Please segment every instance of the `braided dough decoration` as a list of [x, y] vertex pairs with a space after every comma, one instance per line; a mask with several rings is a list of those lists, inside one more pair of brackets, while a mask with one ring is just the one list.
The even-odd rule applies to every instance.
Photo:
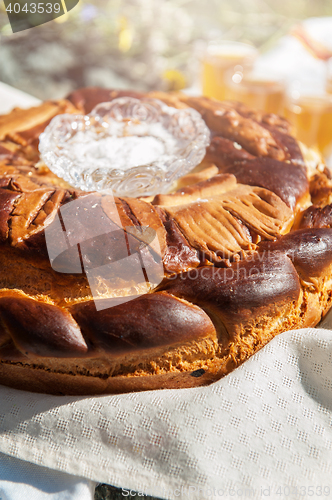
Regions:
[[[152, 265], [162, 258], [164, 278], [157, 288], [144, 289], [128, 276], [125, 288], [120, 278], [110, 287], [105, 285], [99, 298], [94, 301], [83, 265], [101, 266], [120, 257], [122, 236], [115, 231], [90, 239], [89, 231], [99, 219], [116, 225], [113, 202], [108, 195], [79, 192], [60, 180], [39, 162], [38, 137], [54, 115], [64, 113], [88, 113], [99, 103], [127, 95], [140, 98], [142, 94], [91, 88], [75, 92], [62, 101], [48, 102], [29, 110], [16, 110], [0, 119], [0, 383], [22, 389], [57, 394], [96, 394], [205, 385], [228, 373], [284, 330], [315, 326], [331, 306], [332, 294], [332, 181], [327, 168], [308, 169], [297, 142], [290, 134], [288, 122], [278, 116], [254, 111], [241, 104], [156, 92], [148, 94], [178, 108], [189, 106], [199, 111], [211, 130], [212, 139], [204, 161], [195, 171], [179, 180], [174, 192], [149, 198], [115, 198], [117, 214], [131, 248], [141, 252], [142, 259]], [[79, 272], [67, 272], [75, 259], [74, 247], [70, 247], [51, 264], [47, 253], [45, 231], [56, 231], [59, 210], [65, 210], [70, 202], [82, 202], [94, 207], [97, 219], [88, 213], [85, 224], [75, 226], [82, 242]], [[146, 245], [144, 228], [152, 228], [157, 235], [158, 244]], [[122, 302], [123, 295], [133, 300]]]

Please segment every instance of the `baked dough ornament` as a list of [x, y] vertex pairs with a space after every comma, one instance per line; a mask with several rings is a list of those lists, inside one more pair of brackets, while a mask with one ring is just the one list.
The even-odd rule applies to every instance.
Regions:
[[[176, 108], [192, 107], [200, 113], [211, 132], [211, 143], [199, 168], [178, 180], [174, 192], [143, 198], [118, 197], [114, 200], [121, 226], [117, 232], [113, 205], [108, 194], [83, 192], [72, 188], [39, 161], [38, 138], [53, 117], [65, 113], [89, 113], [98, 104], [123, 96], [142, 98], [143, 94], [94, 88], [77, 90], [62, 101], [49, 101], [28, 110], [17, 109], [0, 119], [0, 383], [20, 389], [55, 394], [97, 394], [201, 386], [217, 380], [234, 369], [278, 334], [287, 330], [315, 326], [332, 305], [332, 207], [331, 203], [332, 183], [330, 173], [312, 152], [303, 150], [290, 134], [288, 122], [277, 116], [253, 111], [241, 104], [156, 92], [148, 95]], [[68, 229], [60, 215], [76, 203], [78, 207], [91, 206], [113, 230], [109, 233], [98, 231], [91, 237], [97, 219], [87, 216], [84, 224], [72, 225], [83, 245], [77, 257], [77, 247], [68, 240], [62, 251], [50, 259], [46, 239]], [[132, 276], [113, 277], [113, 287], [95, 282], [98, 298], [93, 295], [89, 271], [117, 260], [123, 250], [124, 232], [127, 248], [145, 264], [144, 282], [138, 283]], [[154, 243], [148, 235], [150, 229], [157, 238]], [[157, 274], [161, 262], [163, 277]]]

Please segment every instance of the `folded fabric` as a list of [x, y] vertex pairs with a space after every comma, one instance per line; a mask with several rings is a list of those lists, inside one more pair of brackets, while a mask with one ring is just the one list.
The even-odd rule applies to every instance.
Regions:
[[0, 500], [7, 500], [93, 500], [94, 496], [95, 484], [91, 480], [84, 479], [36, 465], [0, 453]]

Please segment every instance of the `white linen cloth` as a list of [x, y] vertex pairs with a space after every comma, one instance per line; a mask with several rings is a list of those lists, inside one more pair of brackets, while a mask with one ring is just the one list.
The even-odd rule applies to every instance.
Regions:
[[94, 494], [95, 484], [88, 480], [83, 480], [71, 475], [35, 465], [0, 453], [0, 500], [7, 500], [93, 500]]
[[0, 451], [11, 456], [57, 470], [124, 488], [124, 497], [130, 489], [168, 499], [187, 498], [200, 500], [233, 495], [261, 499], [264, 493], [271, 498], [300, 498], [312, 491], [319, 496], [320, 491], [332, 493], [332, 330], [306, 329], [281, 334], [245, 363], [226, 377], [208, 387], [191, 389], [155, 391], [102, 397], [60, 397], [24, 392], [0, 386]]
[[[331, 498], [332, 492], [332, 330], [308, 329], [281, 334], [243, 365], [222, 380], [205, 388], [161, 391], [102, 397], [57, 397], [23, 392], [0, 386], [0, 500], [15, 500], [23, 498], [38, 500], [90, 500], [93, 484], [87, 480], [107, 483], [124, 488], [123, 495], [129, 497], [130, 489], [169, 499], [186, 498], [197, 500], [237, 497], [259, 499], [297, 499], [309, 496]], [[5, 113], [14, 105], [30, 107], [39, 101], [26, 100], [14, 90], [0, 83], [0, 112]], [[284, 67], [296, 72], [294, 59], [286, 61], [277, 49], [272, 64], [282, 58]], [[332, 328], [329, 318], [321, 326]], [[290, 51], [284, 40], [283, 53]]]

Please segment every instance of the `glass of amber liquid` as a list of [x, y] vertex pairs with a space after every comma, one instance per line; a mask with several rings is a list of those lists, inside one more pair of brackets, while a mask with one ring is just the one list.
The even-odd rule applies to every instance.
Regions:
[[226, 72], [225, 79], [225, 99], [246, 103], [251, 108], [264, 111], [269, 113], [282, 114], [284, 106], [285, 86], [282, 78], [278, 75], [274, 75], [270, 72], [254, 69], [249, 71], [245, 68], [238, 66], [234, 70]]
[[258, 54], [258, 50], [248, 44], [232, 41], [215, 41], [208, 44], [202, 59], [202, 85], [203, 95], [207, 97], [212, 97], [221, 100], [225, 99], [225, 72], [230, 69], [238, 65], [248, 67], [252, 66]]
[[330, 58], [327, 63], [327, 74], [326, 89], [327, 93], [332, 95], [332, 58]]
[[331, 157], [332, 153], [332, 95], [321, 91], [308, 91], [302, 92], [297, 90], [290, 93], [287, 97], [285, 111], [286, 118], [290, 121], [293, 126], [297, 138], [307, 146], [317, 150], [327, 159]]

